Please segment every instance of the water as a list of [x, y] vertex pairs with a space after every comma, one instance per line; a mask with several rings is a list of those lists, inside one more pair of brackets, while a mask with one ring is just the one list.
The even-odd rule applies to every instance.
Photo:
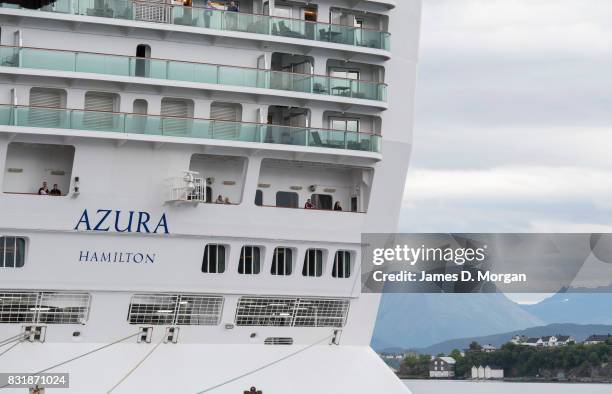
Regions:
[[411, 380], [403, 381], [411, 390], [413, 394], [519, 394], [612, 394], [612, 384], [586, 384], [552, 383], [525, 383], [491, 382], [450, 381]]

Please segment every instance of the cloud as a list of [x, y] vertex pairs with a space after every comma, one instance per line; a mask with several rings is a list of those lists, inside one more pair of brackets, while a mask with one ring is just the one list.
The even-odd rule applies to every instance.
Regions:
[[463, 124], [472, 126], [485, 125], [547, 126], [589, 125], [596, 126], [609, 125], [612, 121], [612, 79], [608, 77], [612, 64], [612, 24], [608, 23], [612, 11], [612, 3], [598, 0], [425, 0], [422, 26], [421, 61], [417, 107], [419, 125]]
[[422, 201], [443, 200], [466, 201], [472, 203], [494, 201], [498, 204], [504, 203], [531, 204], [539, 203], [548, 204], [570, 203], [583, 201], [587, 199], [595, 205], [605, 208], [612, 208], [612, 173], [606, 171], [572, 167], [517, 167], [510, 167], [479, 170], [443, 170], [415, 169], [409, 173], [405, 192], [408, 200], [417, 203]]
[[424, 32], [423, 41], [426, 45], [425, 50], [475, 51], [480, 52], [484, 51], [504, 54], [532, 54], [539, 55], [557, 52], [565, 53], [569, 52], [585, 55], [608, 53], [612, 48], [612, 44], [609, 38], [612, 31], [608, 18], [612, 13], [612, 3], [598, 0], [510, 0], [425, 0], [423, 19]]
[[413, 154], [408, 176], [400, 225], [402, 231], [462, 232], [581, 231], [612, 231], [612, 102], [612, 45], [611, 2], [596, 0], [424, 0], [422, 38]]

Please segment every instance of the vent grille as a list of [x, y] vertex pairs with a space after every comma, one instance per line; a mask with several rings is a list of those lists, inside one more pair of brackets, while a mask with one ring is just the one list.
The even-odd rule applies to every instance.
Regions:
[[173, 294], [137, 294], [132, 297], [127, 321], [132, 324], [169, 325], [215, 325], [219, 324], [223, 305], [223, 297], [219, 296], [187, 295]]
[[270, 337], [265, 339], [264, 344], [267, 345], [292, 345], [293, 343], [293, 338], [287, 337]]
[[85, 293], [44, 292], [0, 292], [0, 323], [16, 323], [69, 324], [85, 324], [88, 318], [90, 306], [90, 295]]
[[236, 325], [241, 326], [271, 326], [294, 327], [343, 327], [346, 322], [349, 306], [349, 299], [290, 298], [258, 297], [240, 297], [236, 313]]

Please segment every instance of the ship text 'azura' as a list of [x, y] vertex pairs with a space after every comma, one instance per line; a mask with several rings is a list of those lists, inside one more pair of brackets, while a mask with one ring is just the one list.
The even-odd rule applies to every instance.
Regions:
[[81, 215], [79, 220], [73, 230], [82, 231], [94, 231], [107, 232], [111, 231], [123, 233], [140, 233], [169, 234], [169, 230], [165, 213], [164, 212], [158, 220], [154, 220], [149, 212], [133, 211], [129, 211], [125, 212], [120, 210], [98, 209], [91, 215], [86, 208]]

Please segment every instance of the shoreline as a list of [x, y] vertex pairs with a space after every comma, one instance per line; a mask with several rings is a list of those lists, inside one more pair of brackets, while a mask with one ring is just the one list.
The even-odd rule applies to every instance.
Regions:
[[496, 382], [501, 383], [543, 383], [548, 384], [552, 383], [557, 384], [608, 384], [612, 385], [612, 380], [609, 379], [605, 380], [591, 380], [587, 381], [575, 380], [546, 379], [530, 378], [515, 378], [493, 379], [468, 379], [438, 378], [434, 379], [422, 377], [406, 377], [397, 375], [398, 378], [403, 381], [428, 381], [467, 382], [478, 383], [476, 382], [488, 383], [492, 383]]

